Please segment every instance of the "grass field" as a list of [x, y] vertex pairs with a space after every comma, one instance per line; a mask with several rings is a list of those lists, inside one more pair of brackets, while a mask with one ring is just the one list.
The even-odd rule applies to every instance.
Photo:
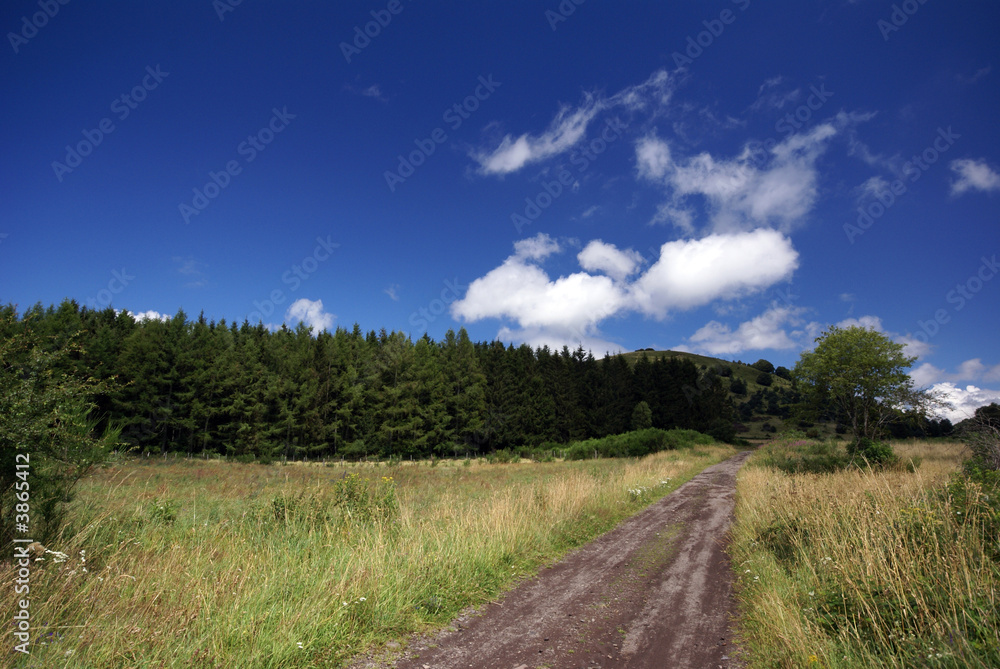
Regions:
[[[601, 533], [683, 483], [700, 470], [735, 453], [726, 446], [702, 446], [631, 460], [503, 464], [449, 462], [396, 466], [255, 465], [213, 461], [123, 462], [84, 481], [63, 541], [54, 543], [44, 561], [33, 563], [30, 579], [32, 657], [15, 656], [13, 666], [66, 667], [335, 667], [354, 654], [451, 619], [461, 608], [490, 600], [519, 579]], [[13, 583], [16, 569], [4, 563], [3, 581]], [[13, 601], [6, 597], [2, 616], [11, 620]]]
[[[999, 519], [994, 491], [974, 485], [948, 483], [966, 455], [962, 444], [942, 442], [895, 443], [904, 466], [884, 471], [849, 469], [831, 474], [789, 474], [761, 463], [783, 461], [780, 452], [803, 448], [787, 439], [760, 449], [748, 462], [738, 478], [736, 518], [731, 554], [739, 582], [745, 641], [755, 667], [1000, 667], [1000, 550], [995, 537]], [[912, 472], [904, 465], [911, 461], [920, 465]]]

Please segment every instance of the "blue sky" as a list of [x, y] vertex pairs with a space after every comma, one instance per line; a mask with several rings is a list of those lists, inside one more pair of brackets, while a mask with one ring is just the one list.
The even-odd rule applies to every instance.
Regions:
[[1000, 253], [999, 6], [994, 2], [884, 1], [611, 3], [607, 2], [242, 2], [100, 3], [16, 0], [0, 8], [2, 67], [0, 301], [26, 307], [65, 299], [152, 316], [204, 312], [209, 319], [399, 330], [439, 338], [450, 328], [466, 327], [473, 339], [591, 347], [595, 354], [653, 346], [788, 366], [829, 325], [858, 323], [878, 328], [910, 348], [917, 382], [948, 392], [960, 412], [1000, 398], [1000, 281], [993, 281]]

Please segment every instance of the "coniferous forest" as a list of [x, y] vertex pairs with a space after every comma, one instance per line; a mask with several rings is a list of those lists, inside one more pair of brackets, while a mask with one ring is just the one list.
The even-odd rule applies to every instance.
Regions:
[[36, 305], [20, 315], [12, 304], [0, 308], [0, 337], [23, 343], [3, 365], [26, 364], [30, 352], [64, 351], [53, 373], [101, 383], [93, 400], [92, 421], [122, 427], [121, 440], [136, 452], [210, 454], [263, 459], [470, 457], [505, 449], [533, 448], [631, 431], [637, 405], [646, 402], [653, 427], [695, 429], [726, 440], [732, 436], [733, 414], [728, 394], [717, 377], [703, 377], [693, 362], [680, 358], [639, 359], [633, 366], [623, 356], [596, 358], [581, 348], [556, 350], [471, 341], [463, 328], [435, 342], [426, 335], [414, 341], [404, 333], [340, 328], [315, 334], [305, 325], [271, 331], [264, 326], [189, 319], [182, 310], [168, 320], [136, 320], [130, 313], [113, 309], [91, 310], [67, 299], [57, 307]]

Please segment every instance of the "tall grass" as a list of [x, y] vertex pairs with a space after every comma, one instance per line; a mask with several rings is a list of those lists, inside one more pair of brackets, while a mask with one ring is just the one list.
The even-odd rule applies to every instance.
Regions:
[[948, 477], [960, 467], [964, 449], [961, 444], [919, 442], [894, 445], [903, 462], [921, 462], [914, 472], [904, 467], [876, 470], [852, 468], [829, 474], [788, 473], [762, 463], [775, 462], [774, 453], [756, 453], [738, 476], [736, 516], [731, 553], [739, 578], [744, 638], [754, 667], [1000, 667], [1000, 565], [991, 555], [988, 534], [983, 531], [990, 521], [988, 501], [989, 491], [967, 486], [960, 501], [947, 488]]
[[[638, 460], [606, 460], [577, 463], [486, 464], [377, 467], [271, 466], [199, 461], [151, 465], [128, 463], [107, 470], [85, 483], [63, 539], [49, 548], [67, 553], [70, 559], [58, 563], [50, 553], [31, 573], [32, 663], [47, 667], [332, 667], [363, 650], [446, 621], [465, 606], [486, 602], [541, 565], [590, 539], [674, 488], [708, 465], [734, 454], [727, 446], [702, 446], [698, 452], [683, 449]], [[7, 563], [0, 566], [5, 582], [13, 581], [15, 570]], [[8, 621], [13, 613], [8, 596], [0, 612]]]

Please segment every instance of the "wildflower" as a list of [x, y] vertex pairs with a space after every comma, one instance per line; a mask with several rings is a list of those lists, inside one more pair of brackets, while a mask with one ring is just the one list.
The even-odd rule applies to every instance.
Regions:
[[303, 643], [298, 641], [297, 646], [300, 649], [304, 649]]
[[360, 597], [359, 600], [359, 602], [363, 602], [367, 600], [366, 599], [365, 597]]
[[807, 594], [811, 597], [814, 597], [815, 595], [815, 591], [811, 591]]
[[818, 658], [815, 654], [808, 656], [808, 662], [811, 664], [818, 663]]

